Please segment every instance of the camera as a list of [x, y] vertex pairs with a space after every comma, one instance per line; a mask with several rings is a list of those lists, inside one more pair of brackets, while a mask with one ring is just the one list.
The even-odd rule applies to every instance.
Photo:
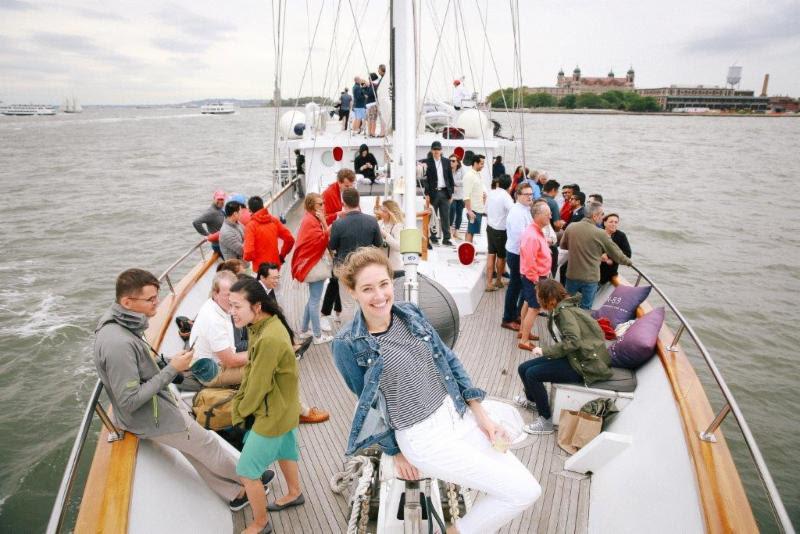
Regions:
[[[155, 360], [159, 370], [163, 370], [168, 364], [163, 355], [159, 354], [158, 358]], [[171, 382], [177, 385], [182, 384], [184, 380], [183, 374], [179, 372]]]

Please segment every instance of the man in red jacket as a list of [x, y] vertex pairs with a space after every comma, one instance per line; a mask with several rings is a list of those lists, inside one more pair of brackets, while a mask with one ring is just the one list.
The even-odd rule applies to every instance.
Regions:
[[[343, 214], [343, 204], [341, 195], [343, 191], [354, 187], [356, 178], [353, 170], [345, 168], [337, 172], [337, 181], [327, 187], [322, 194], [324, 205], [326, 224], [331, 225], [339, 216]], [[338, 290], [338, 283], [336, 278], [332, 277], [324, 295], [321, 310], [321, 322], [324, 330], [331, 330], [332, 328], [329, 317], [334, 309], [337, 313], [341, 313], [342, 309], [341, 301]], [[335, 319], [339, 316], [334, 316]]]
[[[262, 263], [272, 263], [281, 266], [294, 244], [294, 238], [289, 230], [276, 218], [271, 215], [264, 206], [263, 199], [255, 195], [248, 200], [248, 207], [253, 214], [251, 220], [245, 227], [243, 249], [243, 260], [252, 262], [252, 270], [256, 272]], [[279, 253], [278, 244], [280, 238], [282, 245]]]
[[328, 186], [322, 194], [324, 205], [326, 221], [328, 225], [332, 224], [342, 212], [343, 206], [341, 195], [344, 190], [354, 187], [356, 177], [354, 171], [350, 169], [341, 169], [337, 174], [337, 181]]

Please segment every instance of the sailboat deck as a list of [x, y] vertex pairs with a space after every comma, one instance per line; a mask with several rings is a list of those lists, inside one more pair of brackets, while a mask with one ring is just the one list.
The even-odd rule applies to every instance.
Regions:
[[[343, 468], [345, 447], [356, 398], [346, 387], [333, 363], [330, 344], [312, 346], [299, 363], [302, 397], [305, 403], [328, 410], [331, 415], [330, 420], [321, 424], [300, 426], [301, 459], [299, 466], [306, 505], [271, 514], [276, 533], [346, 532], [350, 513], [346, 497], [333, 492], [329, 485], [330, 478]], [[531, 471], [542, 486], [543, 494], [533, 507], [501, 531], [505, 533], [582, 533], [588, 530], [590, 479], [580, 475], [562, 472], [566, 454], [556, 444], [556, 434], [529, 438], [513, 452]], [[531, 356], [517, 348], [516, 333], [499, 328], [505, 290], [485, 293], [475, 314], [461, 318], [460, 334], [455, 349], [475, 383], [493, 396], [507, 399], [522, 391], [516, 371], [516, 366]], [[307, 288], [284, 274], [279, 298], [293, 327], [297, 327], [307, 298]], [[247, 507], [234, 515], [234, 533], [240, 532], [251, 518], [251, 509]], [[550, 342], [544, 318], [538, 318], [534, 329], [545, 345]], [[277, 468], [277, 477], [271, 488], [280, 496], [286, 492], [286, 484]], [[522, 415], [527, 419], [532, 415], [528, 412]]]

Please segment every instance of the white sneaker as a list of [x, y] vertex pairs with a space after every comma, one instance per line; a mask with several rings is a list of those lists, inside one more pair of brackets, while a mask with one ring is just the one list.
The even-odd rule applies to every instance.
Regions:
[[528, 400], [524, 394], [514, 396], [513, 400], [515, 404], [519, 407], [533, 411], [536, 411], [536, 404], [533, 402]]
[[322, 334], [318, 337], [313, 338], [313, 344], [317, 345], [327, 343], [332, 341], [333, 340], [333, 336], [326, 334]]
[[534, 435], [543, 435], [552, 434], [554, 431], [552, 420], [545, 419], [543, 416], [539, 416], [536, 420], [534, 420], [531, 424], [523, 426], [524, 432]]
[[332, 314], [332, 319], [333, 317], [334, 322], [339, 323], [343, 322], [342, 321], [340, 312], [335, 312], [335, 310]]
[[332, 326], [330, 320], [328, 316], [321, 316], [320, 319], [320, 328], [324, 331], [329, 332], [332, 330]]
[[313, 336], [313, 332], [311, 330], [307, 330], [299, 334], [299, 338], [302, 339], [308, 338]]

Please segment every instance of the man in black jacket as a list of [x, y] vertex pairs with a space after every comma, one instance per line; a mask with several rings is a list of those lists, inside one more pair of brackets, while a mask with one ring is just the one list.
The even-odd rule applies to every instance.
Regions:
[[[442, 244], [447, 246], [452, 245], [450, 238], [450, 225], [449, 216], [450, 200], [454, 191], [454, 182], [449, 161], [442, 158], [442, 144], [438, 141], [434, 141], [431, 146], [431, 154], [426, 161], [426, 181], [425, 186], [426, 202], [439, 212], [439, 225], [443, 234]], [[435, 242], [434, 238], [430, 239]]]

